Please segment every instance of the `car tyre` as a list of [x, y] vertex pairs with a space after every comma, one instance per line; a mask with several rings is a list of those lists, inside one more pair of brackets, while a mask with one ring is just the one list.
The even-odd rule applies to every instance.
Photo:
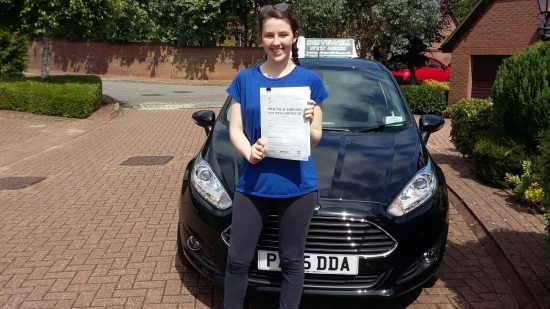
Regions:
[[179, 224], [178, 223], [177, 240], [177, 254], [181, 262], [181, 264], [187, 268], [191, 268], [191, 265], [184, 253], [184, 250], [181, 237], [180, 228]]

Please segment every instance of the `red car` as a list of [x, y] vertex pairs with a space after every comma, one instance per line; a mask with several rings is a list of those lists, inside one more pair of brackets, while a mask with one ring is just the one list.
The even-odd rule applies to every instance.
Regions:
[[[415, 76], [417, 80], [435, 80], [441, 82], [447, 82], [451, 73], [450, 62], [447, 66], [445, 63], [438, 59], [430, 56], [426, 56], [426, 61], [424, 65], [420, 67], [415, 68]], [[393, 76], [397, 79], [407, 80], [410, 76], [410, 71], [405, 64], [394, 63], [389, 65], [389, 69], [391, 70]]]

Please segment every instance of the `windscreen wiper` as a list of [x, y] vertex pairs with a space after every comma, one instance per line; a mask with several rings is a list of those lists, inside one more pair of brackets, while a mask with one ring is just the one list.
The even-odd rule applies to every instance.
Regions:
[[352, 132], [356, 133], [363, 133], [371, 131], [378, 131], [389, 127], [402, 126], [406, 125], [409, 122], [407, 121], [400, 121], [402, 122], [397, 122], [386, 124], [381, 124], [377, 126], [370, 127], [359, 129]]
[[323, 127], [322, 130], [325, 131], [344, 131], [348, 132], [350, 130], [347, 128], [329, 128]]

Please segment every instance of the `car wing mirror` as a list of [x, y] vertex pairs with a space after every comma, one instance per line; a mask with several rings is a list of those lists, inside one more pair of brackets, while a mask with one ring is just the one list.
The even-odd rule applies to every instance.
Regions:
[[215, 112], [211, 110], [202, 110], [195, 112], [192, 116], [192, 117], [196, 124], [204, 128], [207, 136], [208, 135], [209, 135], [213, 128], [213, 127], [215, 120]]
[[427, 144], [430, 134], [438, 131], [444, 126], [445, 122], [444, 118], [436, 115], [429, 114], [425, 114], [420, 117], [419, 122], [419, 126], [421, 133], [421, 137], [424, 144]]

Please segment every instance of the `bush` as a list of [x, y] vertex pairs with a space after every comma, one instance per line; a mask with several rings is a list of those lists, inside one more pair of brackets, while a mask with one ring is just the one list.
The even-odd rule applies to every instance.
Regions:
[[440, 87], [448, 91], [449, 90], [449, 86], [448, 82], [441, 82], [434, 80], [426, 80], [424, 81], [420, 81], [421, 84], [430, 85], [428, 86], [436, 87]]
[[418, 114], [430, 114], [441, 115], [443, 110], [447, 107], [446, 95], [446, 91], [445, 87], [439, 84], [421, 82], [417, 85], [401, 85], [401, 88], [406, 98], [413, 113]]
[[0, 109], [4, 109], [28, 112], [38, 114], [69, 117], [76, 118], [84, 118], [89, 116], [100, 107], [102, 100], [102, 96], [101, 79], [97, 76], [87, 75], [73, 75], [71, 76], [51, 76], [43, 81], [40, 77], [26, 78], [4, 78], [0, 80]]
[[546, 133], [540, 141], [539, 150], [540, 156], [541, 176], [542, 188], [544, 193], [544, 197], [542, 203], [547, 213], [547, 227], [546, 229], [547, 233], [545, 237], [546, 246], [547, 250], [547, 255], [550, 259], [550, 135]]
[[536, 150], [538, 139], [550, 126], [550, 43], [535, 43], [520, 53], [505, 60], [498, 70], [493, 88], [494, 111], [495, 121], [504, 131], [506, 135], [525, 145], [532, 150]]
[[499, 140], [483, 137], [476, 143], [471, 156], [470, 167], [473, 173], [481, 180], [485, 182], [501, 188], [505, 188], [505, 178], [507, 173], [514, 175], [522, 175], [522, 162], [530, 159], [525, 152], [524, 147], [508, 139], [501, 139]]
[[19, 77], [23, 76], [23, 71], [26, 70], [28, 61], [27, 54], [28, 45], [27, 44], [27, 40], [25, 36], [17, 32], [13, 32], [6, 30], [0, 28], [0, 77]]
[[544, 194], [544, 193], [541, 187], [541, 178], [539, 173], [533, 173], [531, 166], [531, 161], [523, 161], [522, 166], [523, 174], [520, 176], [507, 173], [505, 177], [505, 186], [511, 189], [515, 198], [527, 206], [535, 209], [538, 211], [542, 211], [541, 204]]
[[450, 117], [452, 120], [452, 125], [450, 134], [452, 142], [457, 150], [462, 154], [466, 156], [471, 156], [475, 145], [484, 131], [488, 131], [494, 127], [493, 119], [492, 115], [493, 111], [493, 105], [491, 99], [481, 100], [483, 99], [462, 99], [451, 105], [449, 109]]

